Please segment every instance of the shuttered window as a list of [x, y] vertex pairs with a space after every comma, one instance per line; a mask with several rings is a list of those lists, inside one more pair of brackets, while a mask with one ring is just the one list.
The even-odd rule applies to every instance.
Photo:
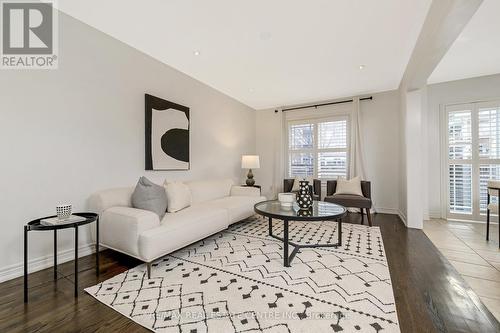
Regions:
[[337, 179], [339, 176], [348, 177], [348, 153], [349, 149], [348, 145], [349, 141], [348, 132], [348, 117], [336, 117], [334, 118], [317, 119], [304, 121], [290, 121], [288, 124], [288, 175], [291, 177], [300, 176], [298, 177], [312, 176], [321, 179]]
[[479, 154], [480, 158], [496, 159], [500, 158], [500, 133], [499, 108], [480, 108], [478, 111], [478, 123], [479, 128], [478, 132], [479, 138]]
[[[486, 103], [475, 103], [447, 106], [446, 110], [447, 120], [447, 137], [448, 159], [447, 169], [448, 183], [448, 217], [458, 217], [467, 219], [478, 220], [484, 219], [487, 203], [487, 182], [491, 179], [500, 180], [500, 102], [490, 102]], [[496, 202], [496, 197], [491, 199]]]
[[461, 164], [451, 164], [449, 167], [450, 212], [455, 213], [463, 213], [472, 214], [472, 169], [471, 165]]
[[[500, 179], [500, 165], [496, 164], [491, 164], [487, 165], [483, 164], [479, 166], [479, 171], [480, 195], [479, 193], [480, 199], [480, 212], [485, 214], [487, 203], [487, 183], [489, 179]], [[491, 196], [491, 202], [498, 202], [498, 196]]]
[[457, 111], [449, 113], [449, 123], [448, 127], [449, 135], [449, 159], [468, 159], [472, 158], [472, 125], [471, 123], [472, 119], [470, 110], [465, 111]]

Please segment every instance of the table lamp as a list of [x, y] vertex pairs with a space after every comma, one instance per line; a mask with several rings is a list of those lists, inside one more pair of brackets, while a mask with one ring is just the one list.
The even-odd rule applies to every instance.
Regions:
[[259, 157], [258, 155], [244, 155], [242, 156], [241, 165], [242, 169], [249, 169], [246, 181], [246, 185], [249, 186], [253, 186], [255, 183], [255, 179], [254, 181], [253, 176], [252, 169], [256, 169], [260, 168], [260, 164]]

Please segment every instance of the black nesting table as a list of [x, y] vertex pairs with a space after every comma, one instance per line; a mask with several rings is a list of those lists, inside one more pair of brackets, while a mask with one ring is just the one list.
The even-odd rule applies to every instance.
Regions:
[[24, 302], [28, 302], [28, 231], [49, 231], [53, 230], [54, 238], [54, 280], [57, 280], [57, 230], [63, 229], [74, 228], [75, 238], [75, 260], [74, 269], [75, 273], [74, 288], [74, 296], [78, 297], [78, 227], [84, 225], [94, 222], [96, 222], [96, 275], [99, 275], [99, 218], [98, 214], [85, 212], [86, 213], [74, 213], [73, 215], [84, 217], [85, 221], [56, 225], [52, 225], [48, 226], [41, 224], [41, 220], [56, 217], [52, 216], [37, 219], [30, 222], [24, 226]]
[[[284, 245], [284, 266], [288, 267], [298, 251], [302, 248], [333, 247], [341, 246], [342, 242], [342, 225], [341, 218], [347, 214], [346, 208], [336, 204], [320, 201], [313, 201], [312, 207], [307, 210], [299, 210], [295, 203], [293, 208], [284, 210], [278, 200], [271, 200], [258, 203], [254, 205], [255, 212], [269, 218], [269, 236], [282, 241]], [[300, 244], [289, 241], [289, 221], [337, 221], [338, 225], [338, 242], [335, 244]], [[276, 236], [272, 232], [272, 218], [283, 220], [284, 224], [284, 230], [283, 237]], [[289, 245], [295, 247], [289, 256]]]

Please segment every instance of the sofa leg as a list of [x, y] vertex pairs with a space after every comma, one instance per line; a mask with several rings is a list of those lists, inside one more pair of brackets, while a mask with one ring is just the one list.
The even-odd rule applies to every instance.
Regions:
[[147, 262], [149, 263], [146, 263], [147, 267], [147, 278], [150, 279], [151, 277], [151, 262]]
[[372, 227], [372, 219], [370, 209], [371, 208], [367, 208], [366, 210], [368, 221], [370, 227]]
[[364, 213], [362, 208], [360, 209], [361, 217], [361, 225], [364, 225]]

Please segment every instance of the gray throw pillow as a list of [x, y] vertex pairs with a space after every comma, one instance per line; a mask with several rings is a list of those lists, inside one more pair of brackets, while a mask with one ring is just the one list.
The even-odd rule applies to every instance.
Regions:
[[145, 177], [141, 177], [138, 182], [132, 195], [132, 206], [135, 208], [151, 211], [157, 214], [161, 218], [165, 215], [167, 207], [167, 198], [165, 188], [152, 182]]

